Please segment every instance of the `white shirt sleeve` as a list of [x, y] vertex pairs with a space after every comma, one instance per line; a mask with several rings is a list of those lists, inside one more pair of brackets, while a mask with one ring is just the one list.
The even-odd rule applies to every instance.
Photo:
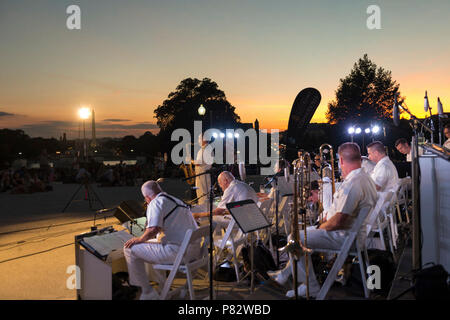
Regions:
[[164, 228], [163, 227], [163, 221], [164, 217], [163, 202], [161, 198], [162, 197], [158, 197], [153, 200], [147, 208], [147, 228], [156, 227]]
[[218, 208], [225, 209], [227, 209], [226, 206], [227, 203], [233, 202], [233, 193], [232, 186], [231, 186], [227, 188], [224, 193], [219, 204], [218, 203]]
[[383, 189], [387, 183], [389, 178], [388, 171], [384, 166], [379, 166], [378, 168], [374, 168], [376, 169], [372, 172], [371, 177], [377, 186]]

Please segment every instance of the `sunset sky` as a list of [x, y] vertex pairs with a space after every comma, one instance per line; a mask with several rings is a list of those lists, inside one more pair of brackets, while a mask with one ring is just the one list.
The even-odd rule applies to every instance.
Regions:
[[[96, 108], [97, 136], [122, 136], [128, 134], [140, 135], [147, 130], [158, 131], [153, 111], [182, 80], [188, 77], [209, 78], [217, 83], [244, 122], [253, 122], [257, 117], [262, 128], [286, 130], [292, 104], [297, 93], [305, 87], [315, 87], [322, 93], [322, 101], [311, 122], [325, 122], [326, 105], [332, 100], [340, 79], [348, 75], [354, 63], [366, 53], [379, 66], [392, 71], [393, 78], [400, 83], [400, 91], [411, 111], [420, 117], [424, 116], [423, 102], [424, 92], [428, 91], [433, 114], [437, 111], [436, 103], [438, 95], [448, 113], [450, 102], [450, 0], [396, 0], [384, 1], [346, 0], [288, 1], [244, 0], [157, 0], [97, 0], [93, 1], [59, 0], [0, 0], [0, 128], [22, 129], [31, 136], [58, 137], [65, 131], [70, 139], [78, 137], [78, 109], [84, 105]], [[81, 30], [68, 30], [66, 8], [73, 3], [81, 7]], [[368, 30], [366, 23], [368, 18], [367, 7], [374, 4], [381, 8], [381, 30]]]

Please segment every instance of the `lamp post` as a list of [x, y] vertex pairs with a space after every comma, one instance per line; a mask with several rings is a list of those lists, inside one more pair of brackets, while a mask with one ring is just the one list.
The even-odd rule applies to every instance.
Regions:
[[91, 113], [89, 108], [85, 107], [84, 107], [80, 109], [79, 110], [79, 116], [82, 120], [83, 122], [83, 150], [84, 148], [83, 157], [84, 161], [88, 160], [87, 159], [87, 148], [86, 139], [85, 124], [85, 120], [89, 118]]

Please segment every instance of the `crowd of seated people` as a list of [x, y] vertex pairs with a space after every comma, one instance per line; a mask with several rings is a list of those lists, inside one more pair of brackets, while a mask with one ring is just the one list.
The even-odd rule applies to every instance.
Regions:
[[34, 169], [27, 169], [23, 167], [23, 168], [16, 170], [8, 169], [0, 171], [0, 192], [8, 192], [12, 194], [21, 194], [30, 193], [51, 191], [52, 187], [50, 184], [52, 178], [52, 174], [48, 170]]

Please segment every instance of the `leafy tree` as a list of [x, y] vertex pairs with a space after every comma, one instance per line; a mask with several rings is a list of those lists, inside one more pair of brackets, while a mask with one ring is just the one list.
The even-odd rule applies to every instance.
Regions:
[[[161, 141], [170, 141], [171, 132], [178, 128], [184, 128], [193, 133], [194, 121], [203, 121], [203, 130], [213, 127], [218, 129], [233, 128], [240, 121], [240, 117], [235, 113], [235, 107], [230, 104], [227, 100], [224, 92], [218, 88], [218, 84], [208, 78], [201, 80], [193, 78], [188, 78], [181, 81], [174, 92], [171, 92], [166, 100], [159, 106], [154, 111], [160, 131]], [[201, 105], [205, 106], [206, 112], [204, 116], [198, 115], [198, 109]]]
[[336, 93], [336, 99], [328, 104], [328, 109], [326, 116], [329, 123], [336, 124], [343, 121], [354, 122], [377, 120], [386, 120], [392, 117], [392, 108], [397, 92], [399, 95], [399, 104], [403, 101], [399, 92], [399, 84], [392, 79], [391, 72], [379, 67], [368, 58], [366, 53], [354, 66], [349, 75], [345, 79], [340, 79], [340, 83]]

